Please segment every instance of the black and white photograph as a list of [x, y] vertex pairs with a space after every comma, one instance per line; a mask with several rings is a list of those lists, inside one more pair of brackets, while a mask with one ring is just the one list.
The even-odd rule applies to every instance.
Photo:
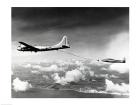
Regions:
[[129, 7], [11, 7], [11, 60], [11, 98], [129, 98], [129, 30]]

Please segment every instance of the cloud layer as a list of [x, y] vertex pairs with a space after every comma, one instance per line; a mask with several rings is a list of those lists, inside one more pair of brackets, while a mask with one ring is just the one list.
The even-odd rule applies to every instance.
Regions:
[[[71, 61], [64, 62], [60, 61], [56, 62], [52, 62], [48, 63], [44, 62], [36, 63], [38, 64], [32, 63], [33, 64], [28, 63], [20, 65], [14, 67], [14, 72], [13, 77], [18, 77], [15, 79], [13, 79], [13, 83], [12, 83], [14, 91], [25, 91], [33, 87], [43, 88], [56, 89], [73, 89], [77, 91], [88, 93], [102, 93], [124, 95], [128, 95], [129, 91], [128, 86], [129, 88], [129, 74], [128, 67], [126, 64], [122, 64], [118, 63], [114, 64], [99, 62], [95, 62], [91, 60], [69, 60]], [[22, 78], [23, 82], [18, 78]], [[30, 80], [30, 84], [28, 81], [26, 80]]]

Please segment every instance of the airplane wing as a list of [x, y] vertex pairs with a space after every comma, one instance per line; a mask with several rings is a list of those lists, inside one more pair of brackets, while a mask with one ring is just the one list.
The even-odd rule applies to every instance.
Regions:
[[30, 45], [23, 42], [18, 42], [21, 44], [25, 46], [31, 50], [31, 51], [35, 51], [39, 50], [39, 49]]

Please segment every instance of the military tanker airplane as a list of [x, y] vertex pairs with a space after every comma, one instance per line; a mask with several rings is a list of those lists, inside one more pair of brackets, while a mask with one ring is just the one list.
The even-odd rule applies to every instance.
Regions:
[[[20, 51], [21, 51], [25, 52], [23, 51], [36, 52], [49, 51], [63, 49], [70, 48], [70, 46], [67, 40], [67, 36], [63, 36], [62, 40], [57, 44], [52, 46], [33, 46], [28, 44], [24, 42], [18, 42], [20, 43], [20, 47], [19, 45], [17, 50]], [[22, 45], [24, 46], [21, 46]]]

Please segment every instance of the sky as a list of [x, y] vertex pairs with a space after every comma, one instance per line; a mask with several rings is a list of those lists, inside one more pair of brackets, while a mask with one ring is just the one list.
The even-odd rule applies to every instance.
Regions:
[[76, 57], [62, 52], [56, 51], [43, 52], [39, 53], [24, 52], [20, 52], [16, 50], [18, 46], [18, 41], [22, 41], [32, 45], [45, 45], [50, 46], [55, 44], [59, 42], [63, 36], [63, 34], [67, 36], [70, 43], [71, 48], [64, 51], [71, 52], [82, 57], [84, 57], [95, 60], [96, 59], [110, 58], [122, 59], [120, 58], [124, 57], [128, 58], [129, 46], [129, 7], [11, 7], [12, 15], [12, 58], [12, 62], [18, 62], [49, 61], [62, 60], [77, 59], [81, 59], [80, 57]]

